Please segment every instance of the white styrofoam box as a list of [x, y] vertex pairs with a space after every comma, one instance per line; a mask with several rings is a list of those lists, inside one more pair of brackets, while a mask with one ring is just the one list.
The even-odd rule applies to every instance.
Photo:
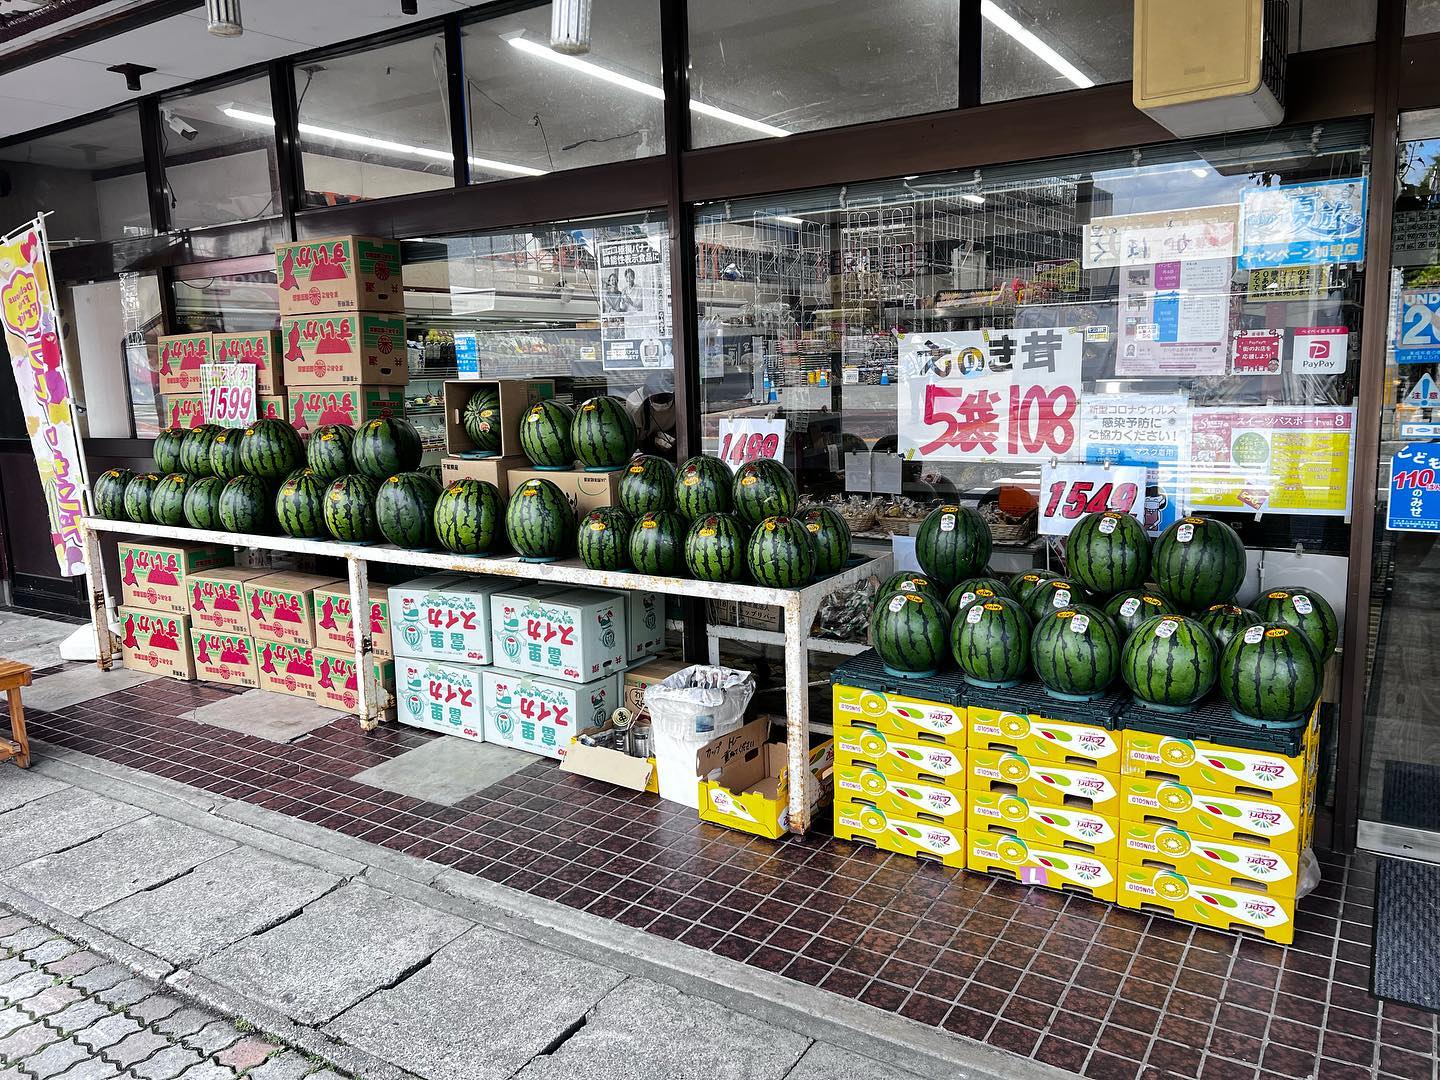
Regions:
[[486, 741], [557, 759], [561, 751], [579, 731], [604, 724], [621, 702], [620, 675], [614, 674], [586, 683], [564, 681], [490, 668], [483, 672], [483, 689]]
[[662, 594], [641, 590], [623, 590], [618, 593], [626, 605], [627, 613], [627, 638], [628, 660], [634, 661], [657, 654], [664, 648], [666, 640], [665, 611], [665, 599]]
[[522, 591], [496, 592], [492, 596], [493, 663], [509, 669], [578, 683], [587, 683], [603, 676], [624, 671], [628, 659], [626, 603], [619, 593], [589, 589], [569, 589], [541, 586]]
[[398, 656], [395, 660], [397, 717], [402, 723], [477, 741], [485, 741], [482, 673], [485, 669], [475, 665]]
[[473, 574], [441, 574], [418, 579], [389, 589], [392, 648], [397, 656], [480, 664], [491, 663], [491, 595], [499, 590], [515, 587], [513, 579]]

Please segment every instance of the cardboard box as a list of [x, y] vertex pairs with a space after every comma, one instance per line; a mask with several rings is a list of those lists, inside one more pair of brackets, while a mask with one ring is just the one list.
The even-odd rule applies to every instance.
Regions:
[[865, 764], [877, 769], [890, 778], [922, 781], [937, 784], [962, 793], [967, 787], [967, 751], [963, 748], [932, 741], [883, 734], [873, 728], [856, 726], [838, 718], [834, 725], [838, 761], [843, 764]]
[[719, 625], [735, 626], [780, 633], [783, 629], [783, 612], [773, 605], [725, 600], [710, 600], [709, 605], [709, 620]]
[[[353, 653], [355, 646], [350, 592], [348, 582], [340, 582], [333, 585], [319, 587], [314, 590], [313, 599], [316, 621], [316, 647], [326, 652]], [[369, 595], [370, 630], [373, 655], [378, 658], [393, 658], [388, 623], [388, 593], [372, 589]]]
[[268, 575], [269, 571], [242, 567], [222, 567], [188, 575], [189, 614], [193, 628], [250, 637], [249, 605], [244, 593], [243, 583]]
[[1195, 837], [1183, 830], [1167, 825], [1124, 823], [1121, 828], [1120, 862], [1136, 867], [1170, 869], [1190, 881], [1225, 888], [1238, 888], [1274, 896], [1294, 898], [1300, 869], [1300, 854], [1269, 847]]
[[1211, 792], [1196, 793], [1175, 781], [1159, 781], [1123, 776], [1119, 780], [1122, 798], [1119, 814], [1121, 822], [1163, 825], [1181, 829], [1193, 837], [1223, 842], [1236, 841], [1293, 853], [1303, 850], [1309, 805], [1296, 807], [1266, 800], [1254, 800]]
[[970, 774], [968, 785], [971, 790], [1017, 795], [1029, 802], [1047, 806], [1089, 810], [1109, 816], [1118, 817], [1119, 804], [1118, 779], [1114, 774], [1088, 769], [1057, 766], [1043, 759], [1032, 759], [1012, 752], [993, 750], [970, 750], [969, 754]]
[[624, 590], [617, 592], [626, 607], [628, 660], [633, 663], [657, 654], [665, 647], [667, 634], [665, 622], [665, 597], [659, 593], [643, 590]]
[[581, 729], [571, 740], [568, 746], [560, 746], [561, 771], [600, 780], [638, 792], [659, 793], [655, 757], [638, 758], [622, 750], [601, 746], [584, 745], [583, 739], [597, 737], [602, 739], [616, 731], [612, 718], [607, 720], [603, 725]]
[[554, 385], [552, 380], [471, 380], [445, 380], [443, 388], [447, 454], [454, 455], [477, 453], [474, 443], [466, 432], [463, 421], [464, 411], [471, 397], [482, 390], [495, 390], [499, 398], [498, 422], [500, 426], [500, 442], [499, 457], [518, 456], [522, 454], [518, 436], [520, 420], [527, 409], [536, 402], [554, 397]]
[[369, 419], [404, 414], [405, 395], [403, 388], [396, 386], [309, 386], [289, 389], [287, 400], [288, 417], [293, 426], [305, 436], [322, 426], [336, 424], [357, 428]]
[[1010, 835], [1045, 848], [1085, 852], [1115, 864], [1118, 860], [1120, 823], [1116, 817], [1082, 809], [1059, 808], [1032, 803], [1015, 795], [970, 790], [967, 801], [967, 824], [970, 831]]
[[619, 505], [619, 484], [623, 473], [618, 471], [605, 473], [576, 470], [541, 470], [525, 467], [510, 470], [508, 478], [509, 491], [516, 491], [527, 479], [538, 478], [548, 480], [556, 485], [575, 510], [578, 519], [590, 510], [605, 506]]
[[1115, 902], [1117, 893], [1116, 865], [1114, 861], [1055, 845], [1048, 846], [1025, 841], [1008, 834], [991, 833], [982, 829], [968, 829], [967, 869], [1000, 875], [1023, 883], [1082, 893], [1099, 900]]
[[967, 854], [966, 833], [962, 823], [948, 826], [890, 816], [872, 806], [854, 803], [838, 797], [835, 804], [834, 835], [841, 840], [856, 840], [870, 844], [882, 850], [920, 859], [936, 861], [946, 866], [961, 868], [965, 867]]
[[1226, 889], [1194, 881], [1170, 870], [1135, 866], [1122, 863], [1119, 869], [1118, 905], [1125, 908], [1163, 913], [1188, 922], [1229, 931], [1253, 932], [1280, 944], [1290, 944], [1294, 938], [1295, 899], [1269, 896], [1242, 889]]
[[260, 689], [315, 701], [315, 653], [310, 645], [286, 643], [257, 639], [255, 643], [259, 684]]
[[1091, 725], [1078, 724], [1046, 718], [1038, 715], [1023, 715], [971, 704], [968, 708], [968, 746], [972, 749], [990, 749], [1014, 751], [1027, 757], [1098, 770], [1118, 775], [1122, 753], [1122, 733]]
[[187, 577], [191, 574], [233, 564], [234, 550], [227, 546], [181, 543], [155, 538], [139, 538], [119, 541], [116, 552], [121, 572], [121, 605], [188, 616], [190, 608]]
[[966, 709], [963, 705], [924, 700], [903, 695], [881, 693], [867, 689], [835, 683], [832, 688], [832, 719], [834, 723], [873, 729], [885, 735], [939, 742], [956, 749], [967, 747]]
[[[790, 831], [788, 814], [791, 778], [788, 771], [788, 744], [769, 741], [771, 720], [763, 716], [706, 745], [696, 755], [700, 780], [699, 813], [701, 820], [776, 840]], [[826, 739], [810, 750], [807, 773], [802, 779], [812, 814], [829, 803], [833, 791], [831, 775], [835, 764], [833, 739]]]
[[259, 686], [254, 639], [245, 634], [192, 627], [189, 634], [194, 661], [195, 676], [199, 681], [255, 688]]
[[398, 656], [395, 660], [397, 719], [406, 724], [480, 742], [485, 740], [482, 674], [485, 669], [479, 666]]
[[620, 704], [620, 687], [618, 675], [608, 675], [587, 683], [580, 684], [490, 668], [482, 671], [486, 741], [557, 759], [561, 756], [560, 748], [569, 744], [581, 728], [590, 728], [602, 725]]
[[441, 461], [442, 486], [448, 486], [461, 478], [471, 478], [490, 483], [497, 488], [502, 499], [509, 499], [509, 472], [526, 468], [527, 459], [522, 456], [507, 457], [473, 458], [445, 457]]
[[201, 366], [213, 362], [213, 345], [211, 332], [161, 336], [158, 340], [159, 352], [159, 392], [163, 395], [199, 395], [201, 386], [200, 371]]
[[894, 779], [872, 765], [843, 761], [836, 765], [833, 780], [836, 798], [847, 800], [854, 804], [872, 806], [886, 814], [905, 819], [944, 824], [962, 830], [966, 823], [966, 804], [965, 793], [940, 784]]
[[256, 391], [258, 395], [278, 396], [283, 390], [283, 378], [278, 335], [275, 329], [234, 333], [214, 333], [212, 345], [215, 363], [237, 363], [250, 364], [256, 368]]
[[645, 702], [645, 692], [649, 685], [658, 682], [690, 665], [682, 661], [660, 660], [656, 659], [630, 667], [624, 672], [623, 687], [623, 704], [631, 712], [631, 724], [649, 724], [651, 715]]
[[257, 419], [274, 419], [285, 421], [288, 415], [286, 399], [282, 396], [259, 396], [256, 402], [256, 413]]
[[252, 636], [260, 640], [311, 646], [315, 644], [315, 611], [312, 592], [317, 588], [336, 584], [336, 579], [319, 575], [294, 572], [281, 572], [246, 581], [244, 587]]
[[195, 678], [194, 662], [190, 647], [188, 618], [184, 615], [123, 606], [118, 611], [123, 666], [144, 673], [189, 681]]
[[466, 574], [439, 574], [417, 579], [388, 589], [392, 647], [397, 655], [483, 665], [493, 662], [492, 595], [500, 591], [518, 587], [514, 579]]
[[393, 239], [351, 235], [281, 244], [276, 249], [277, 283], [281, 315], [362, 310], [386, 312], [404, 312], [404, 299], [400, 244]]
[[[353, 652], [339, 653], [324, 651], [317, 648], [315, 652], [315, 677], [314, 696], [317, 704], [348, 713], [355, 713], [359, 706], [358, 672]], [[392, 660], [378, 658], [371, 656], [376, 679], [387, 702], [386, 708], [395, 699], [395, 666]]]
[[625, 605], [615, 592], [534, 585], [523, 591], [496, 591], [491, 598], [491, 625], [494, 663], [515, 671], [586, 684], [607, 674], [624, 672], [628, 655]]
[[303, 386], [335, 386], [368, 384], [402, 385], [409, 381], [404, 317], [360, 312], [345, 314], [323, 314], [282, 318], [280, 330], [283, 344], [284, 382], [290, 390]]
[[1192, 788], [1255, 799], [1269, 800], [1294, 806], [1301, 802], [1308, 765], [1305, 752], [1293, 757], [1214, 744], [1199, 740], [1192, 741], [1136, 730], [1125, 730], [1123, 772], [1126, 776], [1154, 780], [1170, 779]]
[[192, 395], [165, 395], [161, 400], [161, 426], [165, 428], [181, 428], [187, 430], [197, 427], [204, 423], [203, 408], [203, 399], [199, 394]]

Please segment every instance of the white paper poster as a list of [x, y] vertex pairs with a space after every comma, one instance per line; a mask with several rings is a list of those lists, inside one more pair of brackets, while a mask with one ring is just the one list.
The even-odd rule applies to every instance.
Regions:
[[1231, 291], [1232, 261], [1227, 258], [1197, 261], [1179, 261], [1124, 267], [1119, 272], [1119, 339], [1115, 370], [1117, 375], [1211, 375], [1224, 374], [1232, 308]]
[[600, 280], [601, 334], [604, 370], [673, 367], [670, 288], [669, 247], [662, 225], [646, 225], [614, 230], [612, 234], [601, 233], [596, 245]]
[[1237, 247], [1239, 206], [1234, 204], [1100, 217], [1083, 227], [1083, 266], [1087, 269], [1134, 266], [1169, 261], [1209, 260], [1234, 257]]
[[1186, 395], [1119, 394], [1115, 395], [1087, 395], [1082, 402], [1080, 418], [1082, 449], [1086, 461], [1147, 467], [1146, 496], [1142, 519], [1150, 535], [1157, 535], [1188, 511], [1184, 498], [1187, 488], [1186, 473], [1190, 456], [1191, 407]]

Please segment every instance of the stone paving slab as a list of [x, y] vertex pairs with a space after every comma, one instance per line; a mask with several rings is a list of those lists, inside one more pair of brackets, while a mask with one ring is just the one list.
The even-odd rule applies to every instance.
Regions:
[[0, 813], [4, 813], [37, 799], [65, 789], [67, 785], [60, 781], [43, 776], [29, 769], [23, 770], [8, 763], [0, 774]]
[[191, 719], [214, 726], [278, 743], [288, 743], [318, 728], [334, 722], [344, 714], [293, 698], [278, 700], [275, 694], [252, 690], [242, 694], [232, 695], [192, 710], [188, 715]]
[[26, 708], [50, 712], [58, 712], [95, 698], [125, 690], [155, 680], [156, 676], [125, 668], [117, 667], [107, 672], [93, 665], [75, 665], [39, 679], [23, 691], [23, 700]]
[[814, 1043], [791, 1072], [787, 1074], [786, 1080], [885, 1080], [922, 1080], [916, 1074], [891, 1068], [871, 1059], [825, 1043]]
[[74, 633], [79, 624], [10, 612], [0, 612], [0, 656], [38, 668], [48, 667], [60, 663], [59, 644]]
[[68, 788], [35, 800], [0, 815], [0, 869], [7, 869], [82, 843], [118, 826], [148, 816], [146, 811], [77, 788]]
[[[434, 955], [431, 963], [393, 988], [372, 995], [328, 1025], [325, 1031], [428, 1080], [505, 1080], [557, 1039], [624, 978], [623, 974], [478, 926]], [[626, 1080], [638, 1076], [633, 1060]]]
[[189, 966], [239, 940], [271, 926], [324, 895], [341, 880], [337, 876], [242, 845], [197, 867], [194, 871], [160, 886], [128, 897], [94, 913], [87, 921], [134, 945], [149, 951], [178, 966]]
[[454, 805], [470, 795], [487, 788], [536, 761], [536, 757], [519, 750], [492, 744], [452, 738], [434, 740], [357, 774], [353, 779], [357, 782], [441, 804]]
[[276, 1009], [302, 1023], [319, 1024], [331, 1020], [362, 997], [392, 983], [469, 928], [467, 922], [360, 883], [351, 883], [306, 907], [300, 915], [262, 934], [237, 942], [198, 965], [196, 972]]

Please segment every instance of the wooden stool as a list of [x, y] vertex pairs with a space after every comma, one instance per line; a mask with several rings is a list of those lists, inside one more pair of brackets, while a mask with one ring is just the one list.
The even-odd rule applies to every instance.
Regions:
[[30, 761], [30, 750], [25, 726], [23, 705], [21, 697], [21, 688], [32, 683], [32, 666], [0, 658], [0, 691], [8, 692], [12, 739], [0, 738], [0, 762], [13, 758], [20, 769], [28, 768]]

